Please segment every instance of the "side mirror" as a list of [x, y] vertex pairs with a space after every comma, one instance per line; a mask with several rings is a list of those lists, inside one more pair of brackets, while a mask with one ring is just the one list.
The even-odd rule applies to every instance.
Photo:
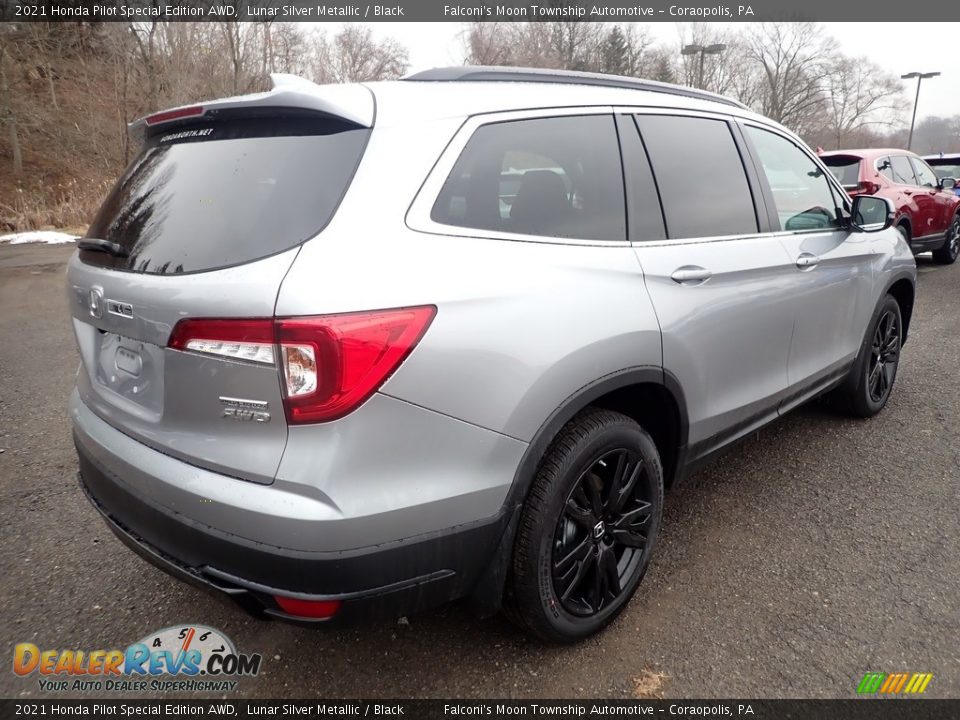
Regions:
[[850, 230], [857, 232], [879, 232], [892, 226], [895, 216], [895, 207], [891, 201], [881, 197], [866, 195], [858, 195], [853, 200], [850, 223]]
[[953, 178], [948, 178], [941, 178], [939, 182], [939, 188], [942, 190], [952, 190], [956, 187], [957, 181]]

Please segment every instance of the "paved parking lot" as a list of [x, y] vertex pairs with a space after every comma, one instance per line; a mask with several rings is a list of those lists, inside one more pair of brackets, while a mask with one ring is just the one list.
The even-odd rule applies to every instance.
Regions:
[[921, 258], [918, 301], [895, 392], [886, 411], [870, 422], [838, 418], [814, 404], [776, 423], [701, 472], [669, 497], [662, 537], [646, 581], [622, 617], [601, 636], [571, 648], [544, 647], [518, 633], [502, 618], [479, 622], [458, 605], [408, 620], [336, 631], [314, 630], [254, 620], [200, 591], [175, 582], [131, 553], [107, 530], [79, 490], [65, 405], [78, 362], [65, 309], [62, 269], [70, 250], [64, 247], [0, 246], [0, 562], [0, 645], [7, 670], [0, 671], [0, 697], [39, 696], [35, 679], [18, 679], [9, 670], [14, 643], [33, 642], [44, 648], [122, 648], [155, 629], [194, 621], [222, 629], [243, 652], [261, 652], [266, 660], [260, 676], [240, 682], [239, 695], [269, 697], [629, 697], [639, 693], [679, 697], [850, 697], [864, 671], [933, 672], [928, 696], [960, 697], [960, 264], [944, 269]]

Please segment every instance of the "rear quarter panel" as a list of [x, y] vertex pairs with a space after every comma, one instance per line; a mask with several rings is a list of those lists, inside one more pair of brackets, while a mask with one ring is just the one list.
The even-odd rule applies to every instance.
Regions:
[[436, 235], [409, 230], [404, 217], [418, 190], [463, 118], [448, 118], [423, 123], [376, 126], [356, 176], [336, 216], [321, 236], [305, 244], [281, 287], [276, 310], [278, 315], [319, 314], [429, 304], [438, 306], [438, 314], [418, 347], [382, 388], [383, 393], [527, 442], [555, 409], [580, 388], [615, 371], [638, 366], [661, 366], [662, 356], [658, 323], [646, 293], [639, 264], [629, 245], [595, 246]]

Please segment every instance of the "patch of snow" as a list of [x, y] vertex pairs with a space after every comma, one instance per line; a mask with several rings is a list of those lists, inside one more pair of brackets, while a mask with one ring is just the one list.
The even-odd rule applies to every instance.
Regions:
[[0, 236], [0, 244], [8, 243], [13, 244], [39, 243], [46, 244], [62, 244], [74, 242], [78, 236], [56, 231], [29, 231], [27, 232], [17, 233]]

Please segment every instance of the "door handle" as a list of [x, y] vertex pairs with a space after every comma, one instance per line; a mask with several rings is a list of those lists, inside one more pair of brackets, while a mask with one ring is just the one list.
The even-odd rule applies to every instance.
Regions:
[[820, 258], [812, 253], [804, 252], [799, 255], [796, 260], [796, 266], [802, 270], [811, 269], [817, 266], [820, 262]]
[[672, 272], [671, 279], [680, 284], [697, 285], [707, 281], [712, 275], [711, 271], [699, 266], [684, 266]]

